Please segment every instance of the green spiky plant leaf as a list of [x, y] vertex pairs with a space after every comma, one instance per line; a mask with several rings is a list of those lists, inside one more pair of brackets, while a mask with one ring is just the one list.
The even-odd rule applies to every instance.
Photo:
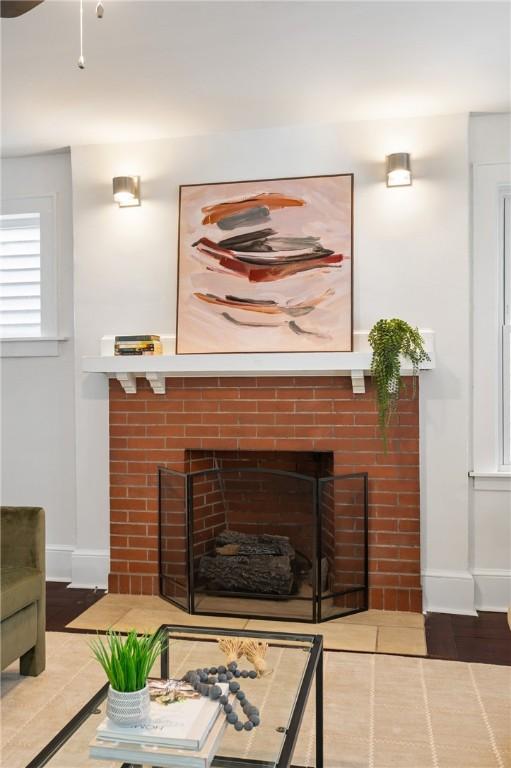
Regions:
[[415, 397], [417, 378], [420, 363], [431, 360], [424, 347], [424, 342], [418, 330], [401, 319], [380, 319], [370, 331], [368, 339], [373, 351], [371, 367], [372, 376], [376, 387], [379, 423], [385, 451], [387, 453], [387, 430], [392, 416], [395, 411], [402, 387], [400, 371], [400, 356], [410, 361], [412, 365], [413, 381], [413, 393]]
[[113, 689], [120, 692], [132, 692], [141, 690], [145, 687], [148, 676], [156, 660], [162, 651], [165, 634], [159, 631], [152, 634], [146, 634], [138, 636], [136, 630], [131, 630], [124, 639], [119, 633], [109, 631], [106, 635], [106, 643], [99, 637], [90, 642], [90, 647], [96, 660], [101, 664]]

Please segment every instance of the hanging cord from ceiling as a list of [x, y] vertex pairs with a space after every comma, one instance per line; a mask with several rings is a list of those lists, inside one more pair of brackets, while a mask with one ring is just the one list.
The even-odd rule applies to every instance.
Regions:
[[[80, 53], [77, 64], [80, 69], [85, 69], [85, 60], [83, 52], [83, 0], [80, 0], [79, 19], [80, 49]], [[98, 19], [102, 19], [104, 14], [104, 7], [102, 1], [103, 0], [99, 0], [97, 3], [95, 12]]]
[[79, 25], [80, 41], [80, 53], [78, 61], [78, 66], [81, 70], [85, 68], [85, 62], [83, 52], [83, 0], [80, 0], [80, 21]]

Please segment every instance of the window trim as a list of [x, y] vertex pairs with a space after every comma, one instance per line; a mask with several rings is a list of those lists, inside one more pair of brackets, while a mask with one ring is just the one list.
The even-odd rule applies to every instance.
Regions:
[[41, 336], [32, 336], [0, 337], [0, 358], [21, 357], [39, 357], [58, 356], [60, 352], [60, 342], [67, 341], [68, 337], [59, 335], [58, 330], [59, 319], [58, 306], [58, 273], [59, 247], [57, 223], [58, 208], [56, 194], [47, 194], [43, 195], [34, 195], [12, 196], [2, 198], [1, 203], [2, 213], [10, 214], [35, 212], [40, 214], [40, 222], [41, 238], [40, 242], [41, 304]]
[[502, 281], [502, 286], [500, 292], [500, 331], [501, 335], [500, 346], [500, 391], [499, 395], [500, 407], [499, 421], [500, 453], [501, 471], [511, 471], [511, 327], [511, 190], [502, 190], [500, 198], [501, 232], [500, 241], [501, 257], [499, 267], [499, 276]]
[[5, 339], [0, 339], [0, 358], [39, 357], [55, 357], [60, 355], [60, 347], [58, 343], [68, 341], [70, 337], [61, 336], [55, 337], [21, 337]]
[[41, 307], [41, 334], [36, 337], [32, 336], [0, 337], [0, 342], [2, 346], [11, 342], [31, 342], [35, 339], [56, 339], [58, 331], [57, 279], [57, 248], [56, 225], [56, 195], [51, 195], [37, 196], [10, 197], [2, 199], [1, 210], [3, 214], [39, 213], [40, 217], [40, 285]]

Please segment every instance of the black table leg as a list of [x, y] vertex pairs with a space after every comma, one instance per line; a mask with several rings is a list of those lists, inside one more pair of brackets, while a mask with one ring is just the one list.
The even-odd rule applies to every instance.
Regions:
[[170, 674], [169, 665], [169, 635], [168, 631], [165, 631], [165, 638], [161, 655], [161, 678], [168, 679]]
[[324, 755], [323, 752], [323, 650], [321, 649], [318, 660], [316, 671], [316, 698], [315, 702], [316, 718], [316, 768], [323, 768]]

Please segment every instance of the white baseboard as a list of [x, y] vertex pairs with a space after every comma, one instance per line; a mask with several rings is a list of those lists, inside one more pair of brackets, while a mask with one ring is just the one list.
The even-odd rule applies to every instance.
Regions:
[[95, 550], [75, 549], [72, 554], [72, 575], [70, 588], [95, 588], [106, 589], [108, 585], [108, 576], [110, 565], [110, 554], [108, 550]]
[[467, 615], [477, 615], [475, 608], [475, 593], [474, 579], [471, 573], [467, 571], [447, 571], [429, 570], [422, 573], [423, 602], [423, 610], [430, 612], [449, 613]]
[[71, 545], [58, 545], [54, 546], [50, 546], [46, 548], [46, 580], [51, 581], [70, 582], [72, 574], [72, 555], [75, 548]]
[[70, 587], [92, 588], [97, 587], [103, 589], [107, 588], [109, 568], [109, 550], [82, 550], [76, 549], [71, 545], [57, 545], [46, 547], [46, 581], [71, 582]]
[[511, 604], [511, 571], [502, 569], [475, 569], [473, 572], [475, 587], [475, 606], [478, 610], [497, 611], [507, 611]]

